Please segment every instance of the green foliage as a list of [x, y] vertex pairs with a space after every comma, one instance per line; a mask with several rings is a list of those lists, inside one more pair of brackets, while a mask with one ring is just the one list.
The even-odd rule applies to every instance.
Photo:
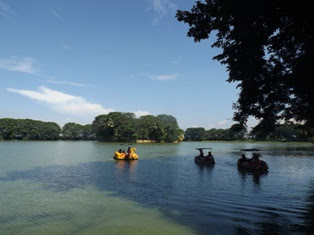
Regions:
[[230, 138], [233, 140], [244, 140], [246, 136], [247, 132], [247, 128], [244, 125], [240, 124], [234, 124], [230, 127], [229, 132]]
[[141, 140], [154, 140], [158, 142], [172, 142], [182, 140], [182, 130], [178, 126], [176, 119], [172, 116], [163, 114], [156, 117], [152, 115], [143, 116], [137, 119], [133, 113], [112, 112], [106, 115], [100, 115], [95, 118], [92, 125], [92, 129], [96, 136], [97, 140], [104, 141], [119, 141], [123, 142]]
[[206, 140], [232, 140], [229, 137], [229, 130], [227, 129], [218, 129], [215, 128], [211, 129], [207, 131], [206, 132]]
[[249, 134], [250, 138], [255, 140], [259, 140], [280, 141], [311, 141], [312, 136], [311, 129], [307, 129], [305, 126], [292, 124], [286, 124], [276, 125], [276, 126], [272, 132], [266, 132], [262, 125], [258, 124], [260, 125], [255, 126]]
[[205, 129], [201, 127], [195, 128], [188, 128], [185, 132], [185, 140], [188, 141], [192, 141], [213, 140], [223, 140], [227, 141], [232, 140], [244, 140], [247, 130], [243, 125], [239, 124], [235, 124], [229, 129], [216, 129], [214, 128], [209, 130], [205, 130]]
[[185, 132], [178, 127], [177, 121], [173, 116], [164, 114], [156, 116], [148, 115], [136, 118], [133, 113], [126, 113], [114, 112], [107, 115], [100, 115], [95, 118], [93, 124], [83, 125], [72, 123], [66, 123], [62, 129], [55, 123], [51, 122], [45, 122], [27, 119], [18, 119], [6, 118], [0, 119], [0, 140], [56, 140], [60, 139], [67, 140], [93, 140], [130, 142], [138, 140], [153, 140], [157, 142], [175, 142], [184, 140], [189, 141], [216, 140], [222, 140], [226, 141], [235, 140], [243, 140], [247, 138], [255, 140], [286, 141], [309, 141], [314, 142], [314, 128], [308, 125], [292, 124], [278, 124], [273, 129], [268, 127], [269, 122], [261, 122], [256, 126], [247, 135], [247, 128], [241, 124], [234, 124], [228, 129], [214, 129], [206, 130], [202, 127], [194, 128], [188, 128]]
[[314, 46], [313, 42], [314, 34], [314, 24], [313, 3], [301, 4], [296, 1], [286, 1], [282, 0], [276, 1], [268, 0], [258, 1], [208, 0], [196, 2], [191, 11], [178, 11], [176, 16], [179, 21], [183, 21], [189, 25], [188, 36], [193, 37], [196, 42], [206, 39], [215, 34], [215, 40], [212, 46], [220, 49], [221, 53], [212, 58], [219, 61], [226, 66], [229, 75], [228, 82], [236, 82], [240, 91], [238, 100], [234, 105], [235, 111], [234, 120], [245, 124], [249, 116], [253, 116], [264, 122], [262, 126], [272, 131], [281, 120], [290, 120], [303, 121], [314, 128], [314, 96], [312, 80], [312, 66], [314, 59]]
[[100, 115], [96, 117], [92, 124], [92, 129], [96, 135], [97, 140], [106, 141], [121, 141], [123, 142], [136, 140], [135, 129], [135, 115], [132, 113], [112, 112], [106, 115]]
[[92, 130], [91, 124], [86, 125], [82, 125], [70, 122], [65, 124], [62, 129], [62, 136], [61, 138], [65, 140], [95, 140], [95, 136]]
[[178, 125], [176, 118], [170, 115], [162, 114], [157, 116], [157, 129], [160, 129], [156, 132], [159, 133], [159, 137], [157, 134], [157, 140], [167, 142], [171, 142], [178, 141], [181, 133], [182, 133]]
[[141, 140], [152, 140], [156, 139], [156, 135], [155, 134], [158, 127], [158, 118], [152, 115], [144, 115], [146, 116], [142, 116], [137, 120], [136, 121], [136, 126], [137, 138]]
[[187, 128], [187, 130], [185, 132], [185, 140], [188, 141], [201, 141], [206, 139], [206, 132], [204, 128], [200, 127], [196, 128]]
[[185, 141], [191, 141], [214, 140], [227, 141], [244, 140], [249, 139], [263, 141], [301, 141], [299, 142], [308, 141], [313, 142], [314, 129], [309, 127], [305, 125], [295, 124], [279, 124], [274, 127], [273, 131], [269, 132], [265, 123], [261, 122], [256, 126], [247, 134], [247, 129], [244, 125], [240, 124], [233, 124], [230, 128], [226, 129], [214, 129], [206, 130], [200, 127], [198, 128], [188, 128], [185, 132]]
[[35, 120], [25, 119], [20, 119], [4, 118], [0, 120], [0, 135], [3, 140], [58, 140], [61, 129], [57, 123], [51, 122], [44, 122]]

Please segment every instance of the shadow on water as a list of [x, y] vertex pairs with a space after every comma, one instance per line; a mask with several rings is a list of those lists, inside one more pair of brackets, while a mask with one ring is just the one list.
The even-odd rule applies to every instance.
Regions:
[[[6, 177], [0, 178], [1, 181], [6, 181], [29, 180], [33, 182], [39, 183], [42, 189], [54, 192], [65, 192], [74, 189], [83, 188], [87, 186], [94, 186], [100, 190], [109, 191], [112, 196], [124, 197], [151, 208], [157, 208], [169, 219], [181, 224], [188, 226], [194, 230], [196, 234], [224, 234], [229, 233], [246, 234], [255, 233], [256, 229], [264, 231], [274, 231], [283, 232], [282, 228], [285, 224], [268, 221], [278, 221], [278, 213], [269, 214], [269, 219], [261, 223], [256, 221], [253, 226], [246, 228], [251, 219], [239, 221], [234, 224], [230, 224], [232, 217], [236, 217], [237, 213], [236, 208], [228, 208], [224, 205], [225, 201], [229, 203], [229, 207], [234, 207], [234, 202], [230, 202], [229, 195], [223, 195], [232, 190], [222, 186], [215, 182], [213, 172], [218, 173], [215, 166], [202, 166], [192, 163], [187, 163], [179, 158], [172, 158], [172, 160], [159, 161], [151, 159], [136, 161], [128, 161], [88, 162], [70, 166], [58, 165], [35, 167], [29, 170], [21, 171], [12, 171], [8, 172]], [[313, 192], [310, 198], [309, 206], [310, 205], [308, 216], [303, 219], [309, 219], [308, 229], [313, 229]], [[261, 175], [251, 175], [243, 174], [242, 177], [252, 177], [254, 184], [259, 185]], [[219, 187], [217, 192], [226, 199], [217, 198], [215, 192], [213, 191], [215, 187]], [[243, 214], [247, 213], [242, 211]]]
[[[140, 161], [126, 161], [88, 162], [70, 166], [60, 165], [43, 166], [35, 167], [29, 170], [21, 171], [12, 171], [8, 172], [6, 177], [1, 177], [0, 181], [7, 181], [28, 180], [39, 184], [42, 189], [54, 192], [64, 192], [75, 189], [80, 189], [89, 186], [94, 186], [100, 190], [109, 191], [111, 196], [115, 196], [124, 197], [151, 208], [158, 208], [167, 218], [186, 225], [190, 224], [191, 215], [186, 215], [185, 212], [189, 214], [190, 206], [194, 207], [192, 211], [197, 211], [195, 200], [193, 199], [201, 195], [200, 191], [202, 187], [198, 189], [193, 182], [198, 182], [198, 177], [194, 178], [189, 177], [189, 169], [179, 169], [175, 163], [164, 164], [162, 161], [152, 160], [142, 160]], [[0, 223], [8, 223], [9, 218], [1, 219], [0, 215]], [[199, 172], [209, 173], [208, 169], [204, 169]], [[196, 188], [190, 192], [191, 185]], [[197, 233], [204, 233], [204, 231], [200, 231]]]

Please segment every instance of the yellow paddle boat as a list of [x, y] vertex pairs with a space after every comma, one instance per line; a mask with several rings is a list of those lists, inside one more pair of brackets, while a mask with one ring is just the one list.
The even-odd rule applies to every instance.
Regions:
[[120, 149], [119, 151], [116, 151], [113, 157], [114, 159], [119, 160], [138, 160], [138, 156], [134, 151], [137, 149], [134, 147], [128, 149], [127, 153], [126, 153]]

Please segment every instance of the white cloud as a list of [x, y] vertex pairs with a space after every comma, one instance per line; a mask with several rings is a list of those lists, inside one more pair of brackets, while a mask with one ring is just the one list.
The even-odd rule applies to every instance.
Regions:
[[59, 91], [54, 90], [41, 86], [38, 91], [26, 90], [21, 90], [10, 88], [6, 89], [10, 92], [16, 93], [29, 98], [35, 100], [49, 104], [53, 109], [60, 113], [64, 114], [68, 114], [82, 116], [89, 116], [93, 115], [106, 114], [115, 110], [111, 109], [107, 109], [103, 108], [100, 104], [91, 103], [87, 101], [81, 97], [69, 95]]
[[203, 126], [206, 130], [215, 129], [225, 129], [230, 128], [231, 124], [232, 125], [230, 121], [226, 120], [224, 120], [214, 123], [208, 123], [204, 125], [200, 124], [197, 126], [194, 127], [198, 127]]
[[150, 113], [146, 111], [142, 111], [138, 110], [138, 111], [133, 112], [137, 118], [141, 117], [142, 116], [149, 115]]
[[[155, 75], [147, 73], [139, 73], [138, 76], [144, 78], [148, 78], [154, 80], [161, 80], [159, 81], [172, 80], [177, 79], [179, 77], [179, 73], [165, 74]], [[131, 75], [134, 77], [136, 77], [136, 75]]]
[[50, 80], [46, 80], [47, 83], [57, 84], [64, 85], [68, 85], [72, 86], [83, 87], [91, 86], [93, 85], [85, 84], [77, 83], [64, 81]]
[[177, 79], [177, 78], [179, 74], [178, 73], [174, 73], [172, 74], [156, 75], [149, 75], [150, 78], [156, 80], [172, 80]]
[[55, 9], [51, 9], [51, 12], [59, 21], [64, 22], [63, 18], [61, 16]]
[[155, 25], [159, 24], [159, 21], [165, 16], [169, 14], [172, 14], [177, 8], [176, 4], [175, 4], [170, 0], [151, 0], [152, 9], [151, 7], [150, 11], [151, 9], [154, 13], [154, 15], [153, 24]]
[[182, 60], [182, 58], [183, 57], [179, 56], [177, 58], [171, 61], [171, 63], [177, 65], [181, 64]]
[[216, 124], [219, 126], [224, 126], [229, 122], [227, 120], [223, 120], [221, 121], [220, 121]]
[[11, 8], [9, 5], [2, 1], [0, 1], [0, 16], [2, 16], [11, 20], [15, 18], [16, 14], [15, 13]]
[[64, 43], [61, 44], [61, 45], [63, 49], [67, 51], [72, 49], [71, 45]]
[[0, 59], [0, 68], [3, 69], [11, 71], [21, 72], [26, 73], [39, 75], [39, 73], [38, 68], [37, 70], [35, 66], [36, 64], [36, 60], [30, 57], [23, 57], [11, 56], [13, 57], [5, 58]]
[[156, 13], [161, 14], [166, 14], [177, 9], [176, 5], [170, 0], [152, 0], [153, 9]]

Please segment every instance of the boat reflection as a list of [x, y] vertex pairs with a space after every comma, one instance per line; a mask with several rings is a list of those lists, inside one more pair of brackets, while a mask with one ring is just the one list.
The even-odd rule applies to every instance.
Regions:
[[138, 161], [132, 160], [127, 161], [125, 160], [116, 160], [115, 163], [115, 175], [117, 176], [117, 180], [118, 179], [126, 180], [124, 179], [127, 178], [131, 179], [135, 177], [135, 172], [137, 164]]
[[254, 184], [259, 185], [260, 185], [261, 181], [260, 183], [260, 178], [265, 176], [269, 173], [267, 172], [246, 172], [238, 169], [238, 173], [245, 182], [246, 178], [251, 177], [252, 177], [252, 180]]

